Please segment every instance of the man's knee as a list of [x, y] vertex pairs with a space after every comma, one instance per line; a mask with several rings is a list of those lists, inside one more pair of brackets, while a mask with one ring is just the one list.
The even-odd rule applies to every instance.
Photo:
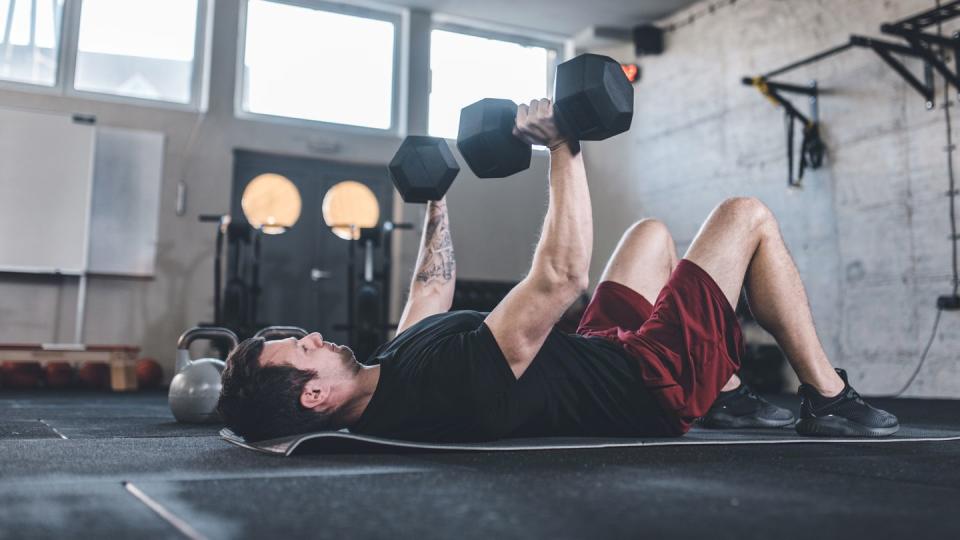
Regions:
[[631, 241], [636, 241], [643, 240], [647, 242], [662, 242], [664, 245], [673, 246], [673, 238], [667, 226], [660, 220], [653, 218], [644, 218], [632, 224], [625, 232], [623, 236], [624, 240]]
[[770, 209], [761, 201], [755, 197], [732, 197], [726, 199], [718, 205], [715, 211], [723, 216], [723, 217], [747, 223], [750, 228], [761, 228], [773, 225], [776, 226], [776, 218]]

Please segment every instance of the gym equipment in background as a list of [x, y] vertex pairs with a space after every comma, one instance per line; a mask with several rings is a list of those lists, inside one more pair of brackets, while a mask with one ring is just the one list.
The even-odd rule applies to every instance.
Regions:
[[[575, 152], [579, 152], [579, 141], [606, 139], [628, 130], [631, 126], [633, 114], [633, 86], [627, 78], [620, 64], [609, 57], [589, 53], [580, 55], [557, 66], [555, 83], [554, 115], [559, 129]], [[518, 105], [506, 99], [485, 98], [463, 108], [461, 112], [457, 146], [471, 170], [480, 178], [503, 178], [529, 168], [531, 156], [531, 146], [513, 135]]]
[[[337, 330], [346, 330], [347, 343], [362, 363], [386, 339], [387, 333], [392, 327], [388, 322], [388, 278], [390, 274], [390, 238], [393, 231], [400, 229], [412, 229], [412, 224], [387, 222], [378, 227], [379, 205], [372, 191], [362, 183], [349, 180], [338, 183], [330, 188], [324, 196], [322, 204], [324, 222], [339, 237], [349, 241], [347, 264], [347, 323], [333, 326]], [[379, 273], [375, 267], [375, 256], [377, 248], [382, 248], [385, 254]], [[357, 244], [361, 245], [363, 262], [362, 274], [357, 274]], [[361, 276], [361, 284], [357, 284], [357, 276]], [[447, 142], [439, 140], [445, 148]]]
[[407, 136], [389, 163], [388, 170], [391, 178], [402, 199], [408, 203], [423, 203], [442, 199], [458, 174], [460, 169], [445, 139], [425, 136]]
[[[412, 230], [414, 225], [407, 223], [394, 223], [389, 221], [378, 227], [358, 229], [358, 238], [349, 240], [347, 267], [347, 285], [348, 289], [347, 306], [347, 323], [333, 326], [337, 330], [344, 330], [348, 333], [347, 344], [354, 352], [359, 361], [365, 362], [378, 346], [385, 342], [389, 331], [396, 329], [396, 324], [389, 322], [389, 308], [387, 299], [389, 295], [389, 278], [391, 274], [390, 257], [389, 257], [392, 233], [397, 230]], [[388, 255], [382, 256], [380, 268], [376, 269], [375, 256], [378, 249]], [[361, 251], [362, 270], [358, 272], [356, 261], [358, 243]], [[358, 286], [357, 276], [361, 278]]]
[[[955, 34], [950, 38], [925, 31], [960, 16], [960, 1], [952, 1], [893, 23], [881, 24], [880, 31], [887, 35], [902, 38], [905, 43], [893, 42], [851, 33], [847, 42], [830, 48], [761, 75], [742, 77], [742, 85], [755, 87], [764, 97], [783, 108], [787, 123], [787, 180], [790, 187], [801, 187], [805, 169], [819, 169], [826, 153], [826, 147], [819, 133], [820, 126], [818, 105], [819, 91], [815, 80], [806, 85], [789, 84], [770, 80], [776, 77], [856, 47], [871, 49], [923, 98], [927, 109], [933, 109], [935, 101], [934, 71], [938, 72], [956, 90], [960, 90], [960, 62], [952, 70], [939, 55], [939, 47], [952, 52], [956, 63], [960, 57], [960, 38]], [[783, 97], [784, 93], [807, 95], [810, 105], [810, 116], [802, 114], [790, 101]], [[794, 177], [794, 121], [799, 121], [803, 129], [797, 173]], [[912, 72], [894, 54], [923, 61], [923, 82]]]
[[135, 369], [136, 371], [137, 387], [141, 390], [158, 388], [162, 382], [163, 370], [157, 361], [151, 358], [138, 358]]
[[77, 377], [81, 387], [90, 390], [105, 390], [111, 387], [111, 365], [105, 362], [89, 361], [84, 363], [78, 368]]
[[[218, 224], [214, 255], [214, 320], [210, 323], [202, 323], [201, 326], [227, 327], [233, 330], [239, 335], [248, 336], [254, 332], [256, 327], [256, 308], [259, 291], [257, 280], [261, 235], [260, 230], [255, 230], [241, 222], [236, 222], [228, 215], [217, 215], [203, 214], [198, 217], [201, 222], [214, 222]], [[222, 286], [224, 256], [228, 256], [229, 273], [230, 279]]]
[[299, 339], [304, 337], [309, 334], [307, 331], [299, 327], [293, 326], [268, 326], [258, 331], [253, 337], [263, 338], [266, 340], [271, 340], [282, 339], [292, 337]]
[[223, 326], [222, 311], [222, 285], [221, 287], [222, 275], [223, 255], [224, 239], [228, 236], [231, 219], [229, 215], [200, 214], [197, 219], [201, 222], [213, 222], [218, 224], [214, 253], [214, 284], [213, 288], [214, 298], [214, 319], [211, 326]]
[[3, 388], [24, 390], [38, 388], [43, 379], [43, 369], [39, 362], [3, 362], [0, 365], [0, 382]]
[[[396, 324], [389, 323], [389, 277], [391, 273], [391, 260], [390, 256], [392, 235], [396, 230], [413, 230], [412, 223], [397, 223], [386, 221], [379, 227], [357, 229], [357, 239], [350, 238], [347, 259], [347, 323], [334, 325], [334, 329], [347, 332], [347, 344], [354, 352], [359, 361], [364, 362], [378, 346], [385, 342], [389, 331], [396, 329]], [[357, 245], [361, 250], [362, 269], [357, 271]], [[375, 263], [377, 250], [382, 250], [381, 264], [378, 269]], [[357, 276], [361, 278], [358, 286]]]
[[[279, 235], [294, 226], [299, 219], [302, 208], [302, 200], [298, 189], [290, 180], [280, 174], [266, 173], [257, 176], [245, 186], [241, 200], [241, 206], [247, 223], [233, 221], [230, 215], [200, 214], [199, 221], [218, 223], [214, 257], [214, 319], [211, 326], [232, 328], [239, 336], [250, 336], [258, 326], [258, 307], [261, 290], [259, 283], [261, 244], [264, 235]], [[221, 287], [225, 239], [228, 246], [230, 279]]]
[[493, 310], [517, 284], [517, 282], [505, 281], [477, 280], [463, 279], [457, 278], [451, 307], [451, 311], [466, 310], [488, 312]]
[[[818, 103], [820, 92], [815, 79], [805, 86], [770, 80], [799, 68], [804, 67], [856, 47], [871, 49], [910, 87], [922, 97], [927, 110], [933, 110], [937, 93], [935, 72], [942, 77], [943, 110], [946, 142], [942, 149], [947, 153], [947, 178], [949, 183], [944, 195], [949, 198], [948, 215], [951, 231], [947, 238], [952, 244], [952, 289], [949, 294], [939, 295], [936, 300], [937, 312], [929, 340], [907, 382], [893, 396], [899, 396], [910, 387], [926, 360], [928, 351], [936, 336], [942, 312], [960, 310], [960, 277], [957, 260], [959, 236], [957, 230], [955, 207], [960, 190], [956, 189], [953, 164], [957, 147], [953, 140], [950, 110], [953, 106], [951, 91], [960, 91], [960, 33], [954, 32], [949, 38], [945, 34], [944, 24], [960, 17], [960, 0], [943, 3], [938, 2], [935, 7], [894, 22], [881, 24], [880, 32], [903, 41], [890, 41], [854, 34], [850, 35], [847, 42], [830, 48], [761, 75], [742, 77], [742, 84], [756, 88], [762, 96], [784, 109], [786, 123], [787, 187], [801, 187], [805, 169], [819, 169], [827, 152], [826, 146], [819, 134], [820, 125]], [[802, 114], [793, 103], [784, 97], [784, 93], [807, 95], [810, 106], [809, 118]], [[803, 128], [797, 173], [794, 177], [794, 122], [799, 120]], [[922, 61], [922, 80], [902, 63], [904, 57]], [[952, 69], [948, 64], [952, 60]]]
[[[379, 229], [361, 229], [358, 240], [362, 245], [362, 256], [363, 260], [362, 279], [360, 285], [351, 287], [348, 299], [348, 311], [352, 313], [349, 323], [350, 343], [358, 359], [366, 360], [386, 339], [387, 330], [385, 313], [386, 301], [382, 284], [375, 279], [374, 264], [374, 250], [380, 243]], [[356, 272], [354, 260], [355, 255], [354, 242], [351, 242], [349, 267], [352, 276]]]
[[137, 384], [134, 367], [139, 350], [137, 346], [123, 345], [79, 345], [40, 343], [0, 343], [0, 386], [9, 387], [16, 384], [18, 378], [31, 388], [38, 387], [61, 389], [76, 386], [87, 389], [110, 390], [121, 392], [136, 390]]
[[347, 331], [347, 343], [359, 358], [366, 347], [361, 346], [358, 334], [359, 323], [356, 310], [358, 295], [356, 280], [355, 243], [361, 240], [362, 230], [375, 226], [379, 217], [379, 203], [371, 190], [361, 183], [351, 180], [347, 180], [336, 184], [325, 193], [322, 203], [322, 211], [324, 222], [335, 235], [350, 242], [348, 251], [347, 272], [347, 287], [348, 295], [346, 324], [335, 325], [335, 329]]
[[73, 386], [75, 378], [75, 371], [73, 367], [69, 362], [57, 361], [51, 361], [46, 363], [44, 367], [45, 375], [45, 384], [48, 389], [65, 389]]
[[221, 375], [226, 363], [222, 359], [211, 358], [191, 359], [189, 348], [192, 343], [200, 339], [215, 341], [225, 341], [229, 344], [228, 353], [238, 345], [239, 341], [235, 333], [225, 328], [211, 327], [194, 327], [183, 333], [178, 340], [176, 355], [176, 374], [171, 381], [168, 394], [169, 407], [177, 421], [187, 423], [203, 423], [219, 421], [219, 415], [216, 408], [221, 388]]

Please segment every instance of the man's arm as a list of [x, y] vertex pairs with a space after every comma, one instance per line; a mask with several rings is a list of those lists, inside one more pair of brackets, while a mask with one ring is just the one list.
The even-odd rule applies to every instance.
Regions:
[[547, 99], [518, 107], [516, 134], [528, 142], [545, 145], [550, 149], [549, 204], [530, 272], [487, 317], [486, 321], [517, 379], [525, 372], [553, 327], [567, 308], [587, 287], [593, 237], [591, 204], [582, 154], [573, 155], [558, 132], [553, 117], [552, 105]]
[[455, 283], [456, 269], [452, 239], [450, 234], [446, 200], [428, 202], [423, 233], [415, 271], [413, 276], [407, 301], [398, 325], [398, 334], [427, 316], [448, 311], [452, 304]]

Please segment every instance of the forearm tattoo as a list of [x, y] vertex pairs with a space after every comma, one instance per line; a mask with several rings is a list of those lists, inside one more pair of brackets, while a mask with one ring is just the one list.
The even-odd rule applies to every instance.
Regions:
[[421, 246], [417, 269], [415, 275], [415, 283], [421, 285], [437, 284], [441, 285], [449, 282], [454, 278], [456, 265], [446, 206], [445, 201], [435, 201], [428, 204], [428, 219]]

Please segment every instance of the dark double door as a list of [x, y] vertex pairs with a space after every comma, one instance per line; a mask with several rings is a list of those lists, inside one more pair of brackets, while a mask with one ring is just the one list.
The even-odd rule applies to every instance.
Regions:
[[[347, 322], [349, 242], [334, 235], [324, 223], [321, 211], [323, 196], [332, 186], [346, 179], [365, 183], [376, 194], [380, 207], [380, 222], [391, 219], [393, 189], [384, 166], [346, 164], [314, 159], [234, 150], [234, 175], [231, 199], [231, 216], [236, 221], [245, 221], [240, 203], [243, 191], [247, 184], [260, 174], [271, 173], [283, 175], [296, 185], [302, 198], [301, 216], [293, 227], [281, 235], [266, 235], [262, 238], [259, 276], [260, 292], [257, 302], [257, 325], [295, 325], [310, 331], [319, 331], [328, 339], [341, 343], [347, 343], [347, 331], [335, 328]], [[361, 251], [357, 245], [357, 272], [362, 269]], [[375, 260], [378, 268], [385, 254], [378, 251]], [[228, 280], [233, 276], [228, 267]]]

